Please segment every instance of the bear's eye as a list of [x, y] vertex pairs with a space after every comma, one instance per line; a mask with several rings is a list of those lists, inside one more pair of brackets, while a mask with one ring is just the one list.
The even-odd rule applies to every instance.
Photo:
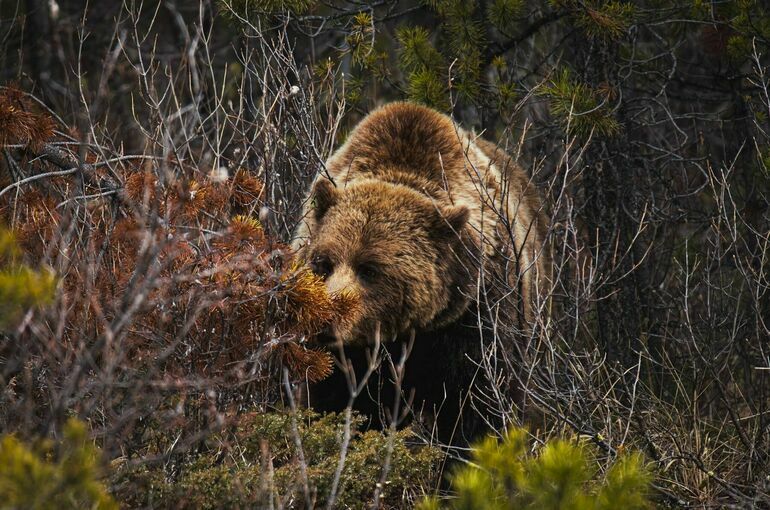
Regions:
[[373, 264], [363, 264], [358, 267], [357, 271], [360, 277], [366, 281], [372, 281], [376, 279], [380, 274], [380, 268]]
[[310, 265], [311, 270], [316, 274], [321, 277], [326, 278], [331, 274], [333, 269], [333, 265], [331, 261], [328, 257], [324, 256], [316, 256], [311, 260]]

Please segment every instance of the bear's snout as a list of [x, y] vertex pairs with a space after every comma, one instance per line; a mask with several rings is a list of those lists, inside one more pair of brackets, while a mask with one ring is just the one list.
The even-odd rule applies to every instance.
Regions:
[[356, 276], [352, 268], [344, 264], [342, 264], [337, 266], [331, 274], [326, 278], [326, 289], [329, 294], [334, 294], [346, 291], [355, 291], [354, 287], [356, 283]]

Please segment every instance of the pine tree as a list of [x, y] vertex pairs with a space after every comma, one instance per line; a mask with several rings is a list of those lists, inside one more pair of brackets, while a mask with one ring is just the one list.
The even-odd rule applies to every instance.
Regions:
[[57, 284], [57, 278], [50, 269], [34, 269], [20, 262], [21, 254], [14, 236], [11, 232], [0, 225], [0, 329], [12, 326], [25, 311], [31, 308], [45, 305], [52, 302]]
[[437, 498], [428, 498], [420, 503], [418, 510], [452, 509], [457, 510], [503, 510], [513, 508], [524, 510], [590, 510], [641, 510], [651, 506], [648, 496], [652, 476], [639, 453], [627, 453], [620, 455], [602, 476], [597, 471], [598, 466], [593, 449], [586, 443], [575, 440], [555, 439], [549, 441], [532, 454], [526, 430], [515, 428], [510, 431], [502, 441], [489, 437], [473, 449], [471, 463], [457, 470], [451, 477], [452, 487], [457, 494], [445, 504]]
[[62, 441], [56, 442], [48, 440], [41, 441], [34, 447], [27, 446], [13, 435], [7, 435], [0, 439], [0, 509], [15, 509], [42, 510], [91, 508], [101, 510], [119, 509], [118, 505], [101, 482], [100, 450], [89, 440], [85, 424], [72, 418], [64, 428]]

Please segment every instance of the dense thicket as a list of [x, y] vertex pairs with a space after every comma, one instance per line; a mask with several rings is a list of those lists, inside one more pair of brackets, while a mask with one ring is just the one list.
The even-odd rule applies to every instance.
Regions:
[[[208, 448], [202, 440], [237, 414], [276, 405], [297, 392], [303, 367], [314, 366], [322, 378], [328, 359], [293, 345], [345, 311], [318, 293], [292, 295], [289, 280], [313, 287], [289, 261], [283, 247], [297, 219], [307, 183], [360, 117], [382, 102], [406, 98], [433, 105], [513, 153], [541, 187], [552, 221], [548, 234], [555, 260], [552, 308], [535, 337], [518, 340], [516, 356], [482, 363], [476, 396], [514, 422], [526, 415], [533, 435], [541, 440], [566, 431], [588, 438], [597, 445], [596, 463], [605, 471], [619, 451], [638, 448], [655, 464], [657, 500], [670, 505], [770, 506], [770, 13], [761, 1], [449, 0], [408, 1], [231, 0], [163, 3], [5, 0], [0, 1], [0, 83], [14, 88], [0, 90], [0, 213], [28, 253], [9, 273], [49, 266], [60, 280], [51, 307], [17, 315], [0, 342], [0, 426], [3, 431], [57, 433], [70, 413], [88, 420], [108, 453], [164, 463], [168, 476], [179, 476], [178, 455]], [[167, 420], [181, 420], [179, 436], [149, 453], [146, 440]], [[502, 377], [514, 377], [527, 391], [523, 415], [509, 396], [495, 392]], [[316, 299], [326, 300], [321, 315], [302, 315]], [[510, 332], [500, 330], [496, 342], [510, 345]], [[19, 296], [17, 281], [2, 296]]]

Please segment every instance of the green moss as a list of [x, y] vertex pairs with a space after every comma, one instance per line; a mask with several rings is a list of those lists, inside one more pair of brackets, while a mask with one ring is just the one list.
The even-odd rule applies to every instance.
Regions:
[[[113, 479], [114, 487], [131, 507], [191, 508], [252, 507], [291, 501], [296, 505], [306, 506], [305, 483], [307, 479], [307, 495], [315, 506], [324, 506], [331, 492], [339, 461], [345, 422], [344, 416], [335, 414], [321, 416], [309, 411], [303, 411], [294, 416], [285, 412], [251, 413], [245, 416], [231, 435], [222, 434], [211, 438], [209, 450], [179, 460], [180, 473], [169, 473], [162, 467], [133, 467], [126, 465], [118, 469]], [[386, 507], [404, 507], [406, 502], [424, 493], [436, 475], [436, 465], [441, 453], [432, 448], [410, 445], [411, 432], [399, 430], [392, 439], [380, 432], [360, 432], [361, 418], [353, 414], [351, 422], [351, 439], [339, 484], [335, 508], [369, 508], [381, 476], [389, 446], [392, 441], [391, 467], [381, 489], [381, 502]], [[223, 444], [234, 445], [225, 452], [220, 448]]]

